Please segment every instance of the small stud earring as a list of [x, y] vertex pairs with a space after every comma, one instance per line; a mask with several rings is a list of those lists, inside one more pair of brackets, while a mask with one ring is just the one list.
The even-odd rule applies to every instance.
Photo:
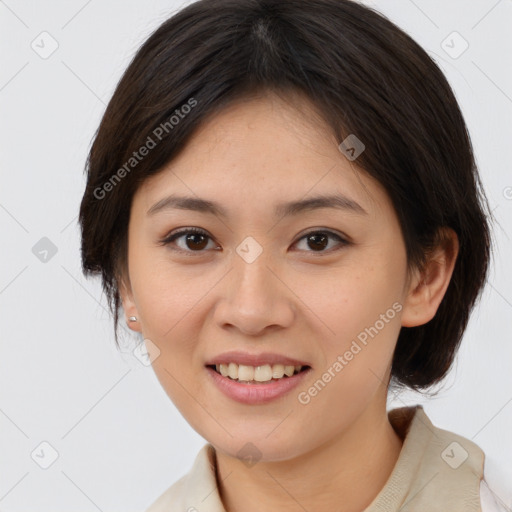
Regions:
[[131, 316], [128, 318], [129, 322], [135, 322], [137, 321], [137, 317], [133, 316]]

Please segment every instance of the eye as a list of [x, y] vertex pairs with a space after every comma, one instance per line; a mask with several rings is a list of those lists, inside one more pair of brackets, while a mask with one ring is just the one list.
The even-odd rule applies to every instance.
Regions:
[[[191, 253], [195, 252], [199, 253], [204, 252], [204, 249], [208, 248], [208, 241], [214, 242], [205, 230], [197, 228], [185, 228], [171, 234], [160, 242], [161, 245], [168, 245], [175, 244], [178, 249], [172, 248], [174, 250]], [[337, 250], [349, 244], [349, 242], [337, 234], [328, 230], [311, 231], [300, 238], [294, 245], [296, 245], [303, 240], [305, 240], [306, 246], [313, 249], [305, 252], [330, 252], [333, 250]], [[338, 241], [338, 247], [329, 247], [329, 239]], [[181, 244], [175, 242], [182, 239]]]
[[198, 228], [186, 228], [171, 234], [160, 242], [161, 245], [169, 245], [177, 240], [183, 239], [181, 244], [176, 244], [179, 250], [186, 252], [203, 252], [203, 249], [207, 247], [208, 243], [208, 239], [212, 238], [204, 231]]
[[[332, 252], [332, 250], [337, 250], [349, 244], [349, 242], [336, 233], [326, 230], [319, 230], [315, 231], [311, 231], [299, 239], [296, 243], [297, 244], [303, 240], [305, 240], [306, 247], [313, 249], [305, 252]], [[338, 243], [338, 247], [329, 247], [329, 239], [335, 239]]]

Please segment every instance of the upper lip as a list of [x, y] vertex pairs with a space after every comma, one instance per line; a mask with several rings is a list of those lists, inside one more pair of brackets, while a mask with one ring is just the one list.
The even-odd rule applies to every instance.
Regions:
[[256, 367], [257, 366], [281, 364], [295, 366], [309, 366], [306, 362], [280, 354], [267, 352], [256, 354], [251, 354], [246, 352], [236, 351], [229, 351], [218, 355], [209, 360], [206, 364], [208, 366], [213, 365], [233, 363]]

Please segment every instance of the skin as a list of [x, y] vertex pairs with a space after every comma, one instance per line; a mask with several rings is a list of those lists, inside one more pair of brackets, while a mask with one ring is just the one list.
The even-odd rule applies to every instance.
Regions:
[[[436, 250], [424, 270], [408, 269], [404, 242], [393, 206], [383, 187], [342, 155], [337, 142], [305, 98], [295, 97], [299, 110], [271, 93], [237, 102], [207, 120], [176, 159], [140, 186], [133, 199], [128, 234], [128, 263], [120, 291], [126, 316], [136, 316], [139, 321], [128, 324], [161, 350], [152, 364], [160, 383], [189, 424], [216, 448], [219, 492], [227, 512], [271, 510], [359, 511], [368, 506], [385, 484], [399, 456], [403, 441], [387, 420], [386, 401], [392, 356], [401, 326], [426, 324], [434, 315], [448, 286], [458, 250], [456, 234], [446, 229], [446, 243]], [[232, 401], [212, 385], [204, 365], [212, 357], [228, 350], [279, 352], [306, 362], [313, 368], [304, 385], [267, 404], [249, 405]], [[313, 385], [365, 328], [371, 326], [396, 302], [403, 308], [308, 404], [300, 404], [297, 394]], [[368, 214], [330, 208], [303, 212], [279, 219], [273, 215], [274, 204], [330, 193], [342, 194], [357, 202]], [[228, 211], [228, 217], [171, 208], [148, 216], [151, 206], [172, 193], [217, 201]], [[178, 228], [198, 227], [208, 234], [199, 250], [183, 236], [167, 246], [157, 243]], [[254, 262], [248, 264], [235, 250], [247, 236], [252, 236], [264, 250]], [[336, 233], [350, 242], [346, 245], [331, 237], [327, 248], [320, 250], [303, 235], [324, 229]], [[262, 454], [256, 465], [248, 467], [236, 455], [250, 441]]]

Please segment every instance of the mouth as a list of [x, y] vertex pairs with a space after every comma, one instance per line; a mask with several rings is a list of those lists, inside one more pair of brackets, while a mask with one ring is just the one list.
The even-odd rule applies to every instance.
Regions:
[[238, 364], [229, 361], [229, 363], [213, 364], [206, 365], [206, 367], [211, 369], [221, 376], [238, 383], [250, 385], [266, 384], [273, 382], [287, 380], [312, 368], [308, 365], [299, 365], [267, 364], [259, 366], [254, 366]]

